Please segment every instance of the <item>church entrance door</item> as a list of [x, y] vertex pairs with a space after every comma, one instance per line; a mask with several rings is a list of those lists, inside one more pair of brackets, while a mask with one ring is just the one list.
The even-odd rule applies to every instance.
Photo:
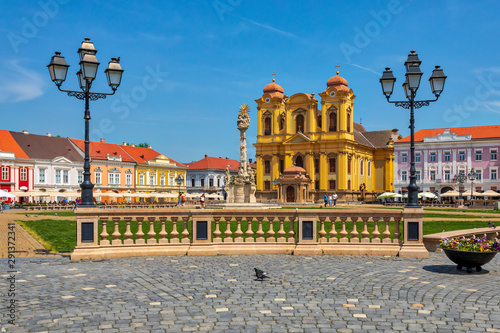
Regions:
[[293, 186], [288, 186], [286, 192], [286, 202], [295, 202], [295, 191]]

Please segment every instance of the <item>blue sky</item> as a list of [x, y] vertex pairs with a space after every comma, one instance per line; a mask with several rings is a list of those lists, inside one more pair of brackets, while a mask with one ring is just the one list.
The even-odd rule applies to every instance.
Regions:
[[335, 64], [340, 63], [340, 75], [347, 80], [355, 95], [354, 120], [363, 124], [367, 130], [398, 129], [403, 136], [409, 135], [409, 112], [386, 102], [378, 82], [384, 67], [392, 67], [397, 80], [393, 99], [403, 99], [404, 62], [410, 50], [415, 49], [419, 55], [424, 73], [417, 99], [432, 99], [428, 79], [435, 65], [440, 65], [448, 77], [443, 94], [439, 101], [416, 111], [416, 129], [500, 124], [500, 40], [499, 1], [259, 1], [237, 0], [177, 1], [105, 1], [47, 0], [35, 1], [1, 0], [0, 5], [0, 110], [0, 129], [55, 135], [84, 139], [83, 102], [59, 92], [51, 81], [46, 67], [55, 51], [60, 51], [71, 66], [62, 88], [76, 90], [76, 74], [79, 61], [77, 51], [84, 37], [90, 37], [98, 51], [97, 57], [101, 64], [93, 91], [109, 92], [104, 71], [111, 57], [120, 57], [124, 73], [122, 84], [115, 95], [91, 103], [91, 139], [105, 138], [107, 142], [148, 142], [154, 149], [183, 163], [201, 159], [205, 154], [239, 159], [239, 143], [236, 123], [239, 105], [250, 104], [252, 121], [247, 134], [250, 158], [254, 157], [257, 128], [255, 99], [261, 97], [263, 87], [270, 82], [275, 70], [276, 80], [288, 95], [301, 92], [318, 94], [326, 88], [326, 81], [335, 74]]

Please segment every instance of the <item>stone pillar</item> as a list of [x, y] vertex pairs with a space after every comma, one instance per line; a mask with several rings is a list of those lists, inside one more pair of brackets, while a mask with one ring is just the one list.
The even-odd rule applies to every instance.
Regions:
[[423, 238], [423, 216], [424, 212], [423, 208], [407, 208], [405, 207], [403, 211], [403, 243], [398, 255], [401, 257], [407, 257], [428, 258], [429, 254], [424, 245]]
[[320, 188], [315, 190], [322, 190], [326, 191], [328, 188], [327, 178], [328, 172], [328, 168], [327, 157], [326, 153], [322, 152], [320, 154]]

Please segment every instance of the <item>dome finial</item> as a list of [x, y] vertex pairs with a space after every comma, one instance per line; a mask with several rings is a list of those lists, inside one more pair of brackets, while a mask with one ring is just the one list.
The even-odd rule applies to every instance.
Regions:
[[339, 70], [338, 70], [340, 66], [339, 66], [338, 62], [337, 65], [335, 67], [337, 68], [336, 75], [339, 75]]
[[275, 82], [275, 75], [276, 75], [274, 71], [273, 72], [272, 76], [273, 76], [272, 82]]

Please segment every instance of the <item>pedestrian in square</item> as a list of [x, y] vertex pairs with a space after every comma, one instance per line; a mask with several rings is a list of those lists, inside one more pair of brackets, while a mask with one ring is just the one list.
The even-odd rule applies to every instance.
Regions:
[[333, 198], [332, 194], [330, 194], [328, 198], [329, 200], [329, 206], [332, 206]]
[[328, 196], [326, 193], [324, 196], [324, 206], [327, 207], [328, 201]]
[[200, 204], [202, 209], [206, 208], [205, 207], [205, 194], [203, 193], [200, 198]]
[[336, 204], [338, 197], [338, 196], [335, 192], [333, 195], [334, 208], [335, 206], [336, 208]]

